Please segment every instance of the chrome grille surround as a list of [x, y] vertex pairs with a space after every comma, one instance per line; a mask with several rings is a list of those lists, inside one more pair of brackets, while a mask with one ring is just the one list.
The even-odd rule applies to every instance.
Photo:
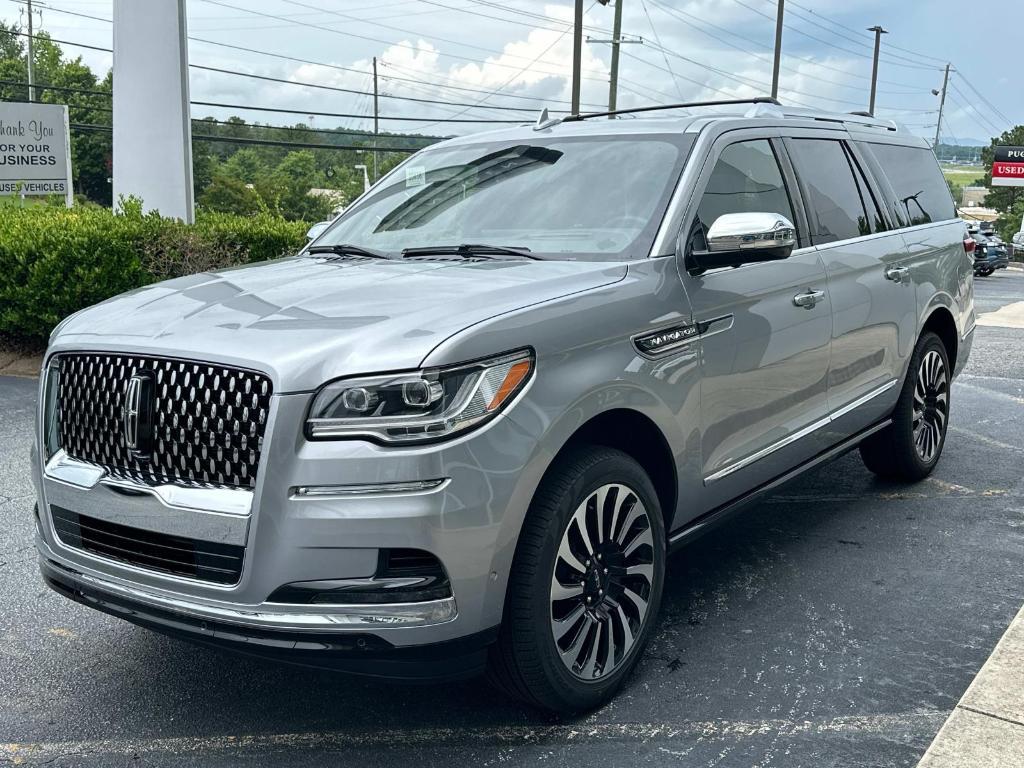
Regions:
[[[69, 456], [103, 467], [111, 476], [151, 485], [169, 484], [249, 488], [255, 486], [272, 392], [270, 378], [259, 372], [216, 364], [168, 358], [111, 353], [63, 353], [58, 356], [60, 367], [56, 414], [59, 445]], [[151, 448], [142, 455], [129, 449], [123, 427], [125, 396], [132, 377], [140, 373], [153, 376], [153, 435]]]

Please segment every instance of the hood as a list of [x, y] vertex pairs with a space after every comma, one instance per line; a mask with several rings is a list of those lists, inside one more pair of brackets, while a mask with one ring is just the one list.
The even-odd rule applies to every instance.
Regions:
[[122, 295], [75, 314], [60, 326], [51, 341], [51, 350], [80, 349], [111, 350], [213, 361], [263, 370], [272, 375], [278, 393], [315, 389], [327, 380], [343, 376], [417, 367], [437, 344], [466, 327], [506, 312], [622, 280], [627, 266], [602, 262], [542, 261], [388, 261], [299, 257], [213, 272], [207, 272], [151, 285]]

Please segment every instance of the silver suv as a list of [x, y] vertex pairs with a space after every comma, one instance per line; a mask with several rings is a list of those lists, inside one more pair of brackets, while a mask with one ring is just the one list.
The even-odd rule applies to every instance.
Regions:
[[928, 476], [941, 455], [949, 415], [951, 379], [967, 362], [974, 325], [972, 262], [947, 186], [926, 143], [879, 119], [787, 109], [768, 99], [691, 105], [686, 117], [625, 119], [578, 116], [446, 141], [417, 154], [384, 178], [295, 257], [150, 285], [66, 318], [52, 336], [42, 375], [34, 476], [38, 487], [37, 544], [46, 583], [75, 601], [153, 629], [196, 642], [361, 674], [412, 679], [447, 679], [484, 672], [515, 697], [554, 711], [581, 711], [607, 700], [630, 674], [657, 619], [667, 553], [799, 474], [857, 447], [871, 472], [909, 482]]

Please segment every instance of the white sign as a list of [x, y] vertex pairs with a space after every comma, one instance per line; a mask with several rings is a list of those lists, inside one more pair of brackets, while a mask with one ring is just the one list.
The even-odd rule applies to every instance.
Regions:
[[60, 105], [2, 102], [0, 106], [0, 196], [36, 196], [63, 195], [69, 208], [73, 201], [68, 114], [67, 106]]

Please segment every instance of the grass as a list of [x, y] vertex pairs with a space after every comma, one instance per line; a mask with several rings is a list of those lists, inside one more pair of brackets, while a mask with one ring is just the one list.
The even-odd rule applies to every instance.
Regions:
[[942, 165], [942, 171], [947, 180], [962, 186], [970, 186], [979, 184], [984, 177], [984, 169], [979, 166], [951, 165]]

